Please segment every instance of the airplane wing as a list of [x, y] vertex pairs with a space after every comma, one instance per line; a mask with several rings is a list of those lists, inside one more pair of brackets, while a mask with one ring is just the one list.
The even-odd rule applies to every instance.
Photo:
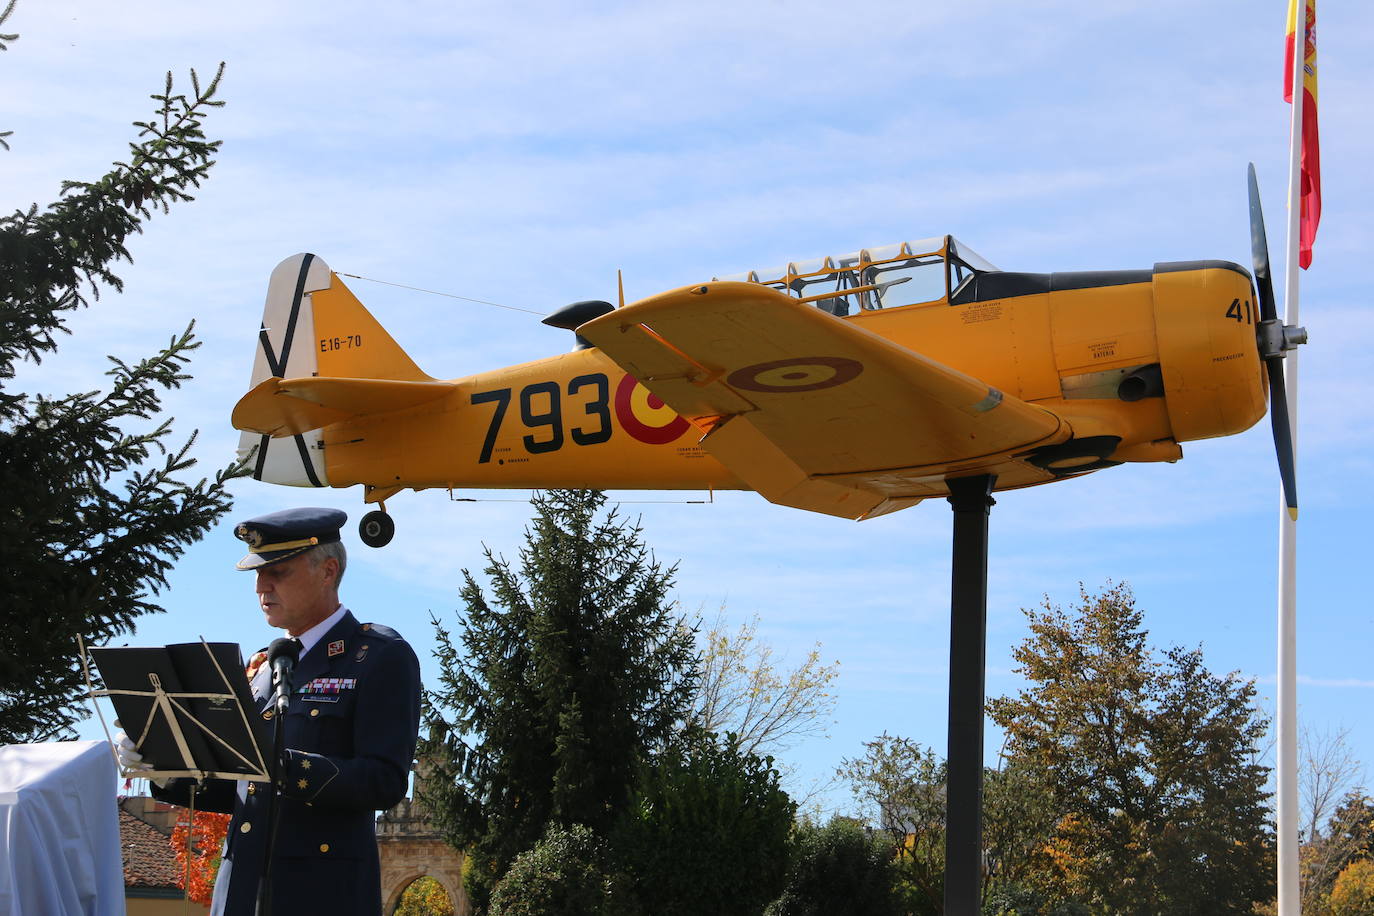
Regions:
[[457, 391], [456, 383], [441, 381], [403, 381], [384, 379], [309, 377], [286, 379], [272, 377], [256, 386], [237, 403], [230, 422], [239, 430], [264, 434], [276, 438], [303, 433], [354, 417], [398, 410], [427, 403]]
[[[702, 446], [769, 501], [850, 518], [862, 518], [897, 510], [929, 496], [946, 494], [945, 477], [1012, 471], [1042, 475], [1012, 455], [1068, 438], [1069, 430], [1057, 415], [991, 388], [987, 384], [768, 287], [753, 283], [720, 282], [663, 293], [581, 325], [576, 332], [598, 347], [670, 407], [706, 432]], [[1002, 482], [1018, 485], [1014, 476]]]

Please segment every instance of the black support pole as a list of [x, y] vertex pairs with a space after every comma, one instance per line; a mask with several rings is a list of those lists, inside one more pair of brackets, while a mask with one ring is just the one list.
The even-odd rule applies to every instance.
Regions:
[[953, 515], [950, 658], [947, 755], [946, 854], [944, 916], [977, 916], [981, 908], [981, 875], [984, 697], [985, 693], [987, 572], [989, 512], [994, 502], [991, 496], [995, 474], [948, 480]]

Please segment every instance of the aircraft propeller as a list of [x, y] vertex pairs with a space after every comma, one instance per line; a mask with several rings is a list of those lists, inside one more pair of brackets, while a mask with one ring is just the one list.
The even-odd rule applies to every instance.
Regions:
[[1294, 448], [1282, 361], [1287, 351], [1307, 342], [1307, 333], [1304, 328], [1284, 325], [1277, 315], [1264, 221], [1261, 206], [1255, 168], [1250, 162], [1248, 171], [1250, 224], [1253, 267], [1261, 319], [1257, 327], [1257, 341], [1260, 355], [1266, 364], [1269, 387], [1270, 414], [1276, 453], [1286, 506], [1291, 517], [1297, 518], [1296, 476]]

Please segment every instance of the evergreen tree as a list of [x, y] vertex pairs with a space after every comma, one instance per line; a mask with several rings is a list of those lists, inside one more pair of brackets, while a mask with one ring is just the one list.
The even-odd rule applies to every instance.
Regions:
[[1071, 613], [1047, 604], [1043, 612], [1027, 611], [1032, 632], [1014, 654], [1029, 685], [1016, 696], [990, 702], [991, 717], [1006, 731], [1010, 753], [1044, 775], [1059, 817], [1050, 850], [1063, 898], [1081, 900], [1093, 909], [1122, 914], [1246, 914], [1273, 893], [1272, 840], [1264, 788], [1268, 770], [1255, 762], [1255, 746], [1267, 727], [1253, 705], [1254, 685], [1234, 675], [1214, 676], [1204, 667], [1200, 651], [1171, 648], [1160, 658], [1148, 645], [1141, 614], [1127, 586], [1115, 585], [1099, 595], [1082, 594], [1082, 604]]
[[188, 455], [196, 434], [174, 445], [170, 419], [159, 419], [161, 393], [184, 383], [189, 355], [198, 345], [190, 328], [172, 337], [167, 349], [133, 364], [111, 357], [109, 390], [34, 398], [13, 389], [17, 370], [52, 353], [71, 313], [98, 298], [102, 288], [122, 289], [112, 267], [131, 258], [125, 243], [153, 213], [185, 201], [207, 176], [220, 142], [207, 140], [201, 127], [218, 87], [222, 67], [205, 87], [191, 71], [192, 95], [176, 94], [169, 72], [154, 118], [140, 123], [127, 159], [94, 182], [65, 181], [57, 201], [40, 210], [37, 203], [0, 220], [0, 573], [0, 743], [36, 741], [64, 735], [85, 712], [72, 704], [85, 689], [77, 659], [77, 635], [95, 645], [132, 630], [139, 616], [161, 610], [152, 600], [163, 586], [173, 561], [231, 507], [225, 483], [238, 469], [224, 469], [211, 481], [186, 482], [179, 476], [196, 463]]
[[605, 496], [597, 491], [549, 491], [534, 498], [535, 517], [527, 531], [518, 571], [488, 548], [485, 554], [494, 600], [489, 602], [480, 584], [465, 570], [458, 641], [435, 619], [441, 686], [430, 696], [430, 737], [421, 748], [434, 770], [421, 794], [448, 841], [470, 856], [469, 889], [475, 904], [483, 907], [493, 885], [519, 853], [534, 846], [549, 825], [584, 825], [603, 838], [630, 801], [637, 765], [668, 742], [691, 708], [697, 669], [692, 632], [674, 612], [668, 596], [674, 570], [661, 568], [642, 541], [640, 529], [612, 512], [601, 514]]

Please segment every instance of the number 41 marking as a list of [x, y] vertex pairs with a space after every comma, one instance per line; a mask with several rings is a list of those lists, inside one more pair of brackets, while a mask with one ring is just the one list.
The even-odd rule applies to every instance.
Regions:
[[1246, 324], [1253, 324], [1253, 319], [1251, 309], [1251, 304], [1249, 300], [1244, 300], [1242, 306], [1242, 300], [1237, 298], [1233, 300], [1224, 316]]

